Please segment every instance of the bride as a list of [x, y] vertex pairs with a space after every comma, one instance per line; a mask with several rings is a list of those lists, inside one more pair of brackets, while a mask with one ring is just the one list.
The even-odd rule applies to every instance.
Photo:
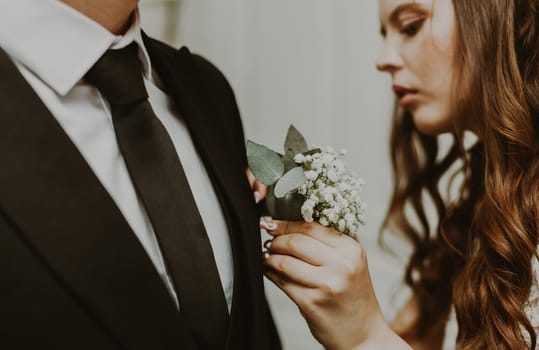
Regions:
[[[394, 190], [384, 227], [407, 237], [415, 249], [406, 268], [406, 281], [414, 294], [391, 324], [384, 320], [371, 284], [365, 252], [358, 242], [319, 225], [300, 222], [266, 221], [261, 224], [274, 238], [265, 259], [268, 277], [298, 305], [316, 339], [328, 349], [442, 349], [446, 324], [454, 317], [458, 323], [458, 335], [452, 346], [461, 349], [536, 349], [539, 330], [539, 304], [537, 248], [539, 234], [539, 5], [537, 0], [379, 0], [384, 46], [377, 62], [378, 70], [391, 74], [394, 90], [400, 105], [395, 114], [391, 139], [392, 158], [395, 179]], [[443, 198], [439, 180], [456, 164], [462, 164], [460, 171], [464, 179], [458, 198], [450, 201]], [[448, 153], [438, 154], [437, 135], [452, 132], [455, 141]], [[429, 227], [424, 199], [435, 205], [438, 216], [436, 228]], [[472, 131], [480, 141], [467, 149], [461, 144], [464, 130]], [[413, 225], [410, 209], [421, 225]]]

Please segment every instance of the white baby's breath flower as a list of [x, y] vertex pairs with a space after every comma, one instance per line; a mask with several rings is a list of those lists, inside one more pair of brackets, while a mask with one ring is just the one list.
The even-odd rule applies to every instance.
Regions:
[[332, 147], [320, 148], [320, 152], [304, 156], [296, 155], [295, 160], [303, 166], [306, 180], [298, 189], [299, 194], [304, 195], [306, 199], [302, 207], [302, 216], [307, 221], [315, 221], [325, 226], [330, 227], [354, 237], [364, 220], [364, 211], [366, 207], [359, 197], [364, 181], [348, 170], [341, 158], [347, 153], [344, 149], [337, 154]]
[[298, 164], [301, 164], [305, 162], [305, 156], [303, 154], [299, 153], [294, 156], [294, 162]]
[[338, 230], [342, 232], [346, 230], [346, 224], [345, 220], [341, 219], [339, 220], [338, 221], [337, 226]]
[[327, 175], [330, 181], [335, 182], [339, 181], [338, 180], [338, 176], [337, 173], [333, 170], [329, 170], [327, 173]]
[[314, 221], [313, 216], [314, 211], [314, 207], [311, 202], [307, 201], [302, 205], [301, 210], [301, 212], [303, 217], [306, 222], [312, 222]]
[[313, 180], [317, 179], [318, 175], [319, 174], [315, 171], [313, 170], [309, 170], [304, 173], [306, 178], [309, 180], [313, 181]]
[[311, 168], [314, 170], [318, 170], [322, 168], [323, 164], [322, 160], [320, 159], [314, 159], [311, 164]]
[[328, 227], [329, 226], [329, 222], [327, 218], [323, 217], [322, 216], [319, 220], [319, 223], [324, 226]]

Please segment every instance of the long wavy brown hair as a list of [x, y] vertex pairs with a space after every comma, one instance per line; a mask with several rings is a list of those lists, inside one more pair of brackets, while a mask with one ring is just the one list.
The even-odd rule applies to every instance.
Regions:
[[[532, 260], [537, 253], [539, 234], [539, 7], [538, 0], [453, 0], [456, 21], [457, 45], [455, 66], [459, 70], [454, 79], [455, 130], [450, 151], [442, 153], [438, 137], [421, 134], [415, 129], [410, 113], [396, 111], [391, 138], [391, 155], [394, 173], [394, 192], [383, 228], [402, 234], [413, 244], [414, 249], [406, 270], [405, 280], [419, 302], [419, 317], [414, 328], [417, 337], [424, 337], [433, 325], [446, 320], [451, 306], [455, 306], [459, 327], [458, 348], [467, 350], [488, 349], [536, 349], [536, 334], [524, 310], [533, 280]], [[450, 198], [441, 185], [449, 174], [463, 178], [456, 197]], [[465, 148], [462, 137], [465, 127], [472, 124], [479, 140], [474, 146]], [[433, 202], [438, 218], [436, 226], [431, 227], [427, 209]]]

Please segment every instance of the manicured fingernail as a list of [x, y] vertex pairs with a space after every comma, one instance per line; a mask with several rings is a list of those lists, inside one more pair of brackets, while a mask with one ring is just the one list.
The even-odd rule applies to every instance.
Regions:
[[255, 202], [258, 204], [260, 201], [260, 193], [259, 191], [255, 191], [254, 194]]
[[272, 239], [269, 239], [265, 241], [263, 245], [266, 250], [269, 250], [271, 247], [272, 243]]
[[261, 221], [260, 225], [261, 227], [262, 228], [268, 231], [273, 231], [277, 229], [277, 225], [275, 222], [271, 221]]
[[270, 256], [270, 253], [268, 251], [264, 251], [262, 255], [263, 259], [263, 260], [267, 260]]

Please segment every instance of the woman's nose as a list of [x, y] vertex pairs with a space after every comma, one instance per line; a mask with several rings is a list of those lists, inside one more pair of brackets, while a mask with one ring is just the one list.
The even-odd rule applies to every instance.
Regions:
[[386, 41], [383, 46], [382, 50], [379, 55], [376, 61], [376, 66], [379, 71], [390, 73], [393, 73], [401, 68], [402, 68], [402, 60], [399, 54], [397, 49], [390, 43]]

